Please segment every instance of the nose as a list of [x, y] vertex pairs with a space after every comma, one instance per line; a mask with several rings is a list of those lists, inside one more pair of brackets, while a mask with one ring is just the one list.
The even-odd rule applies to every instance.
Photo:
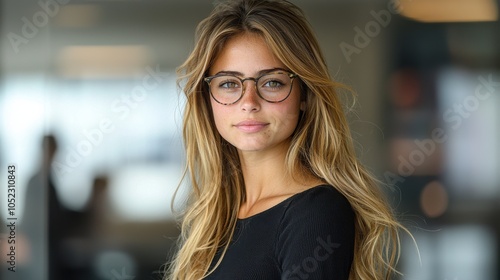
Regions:
[[251, 112], [259, 111], [261, 106], [260, 101], [261, 103], [260, 97], [258, 96], [256, 87], [255, 82], [251, 80], [248, 80], [244, 82], [244, 83], [242, 96], [240, 102], [241, 109], [244, 111]]

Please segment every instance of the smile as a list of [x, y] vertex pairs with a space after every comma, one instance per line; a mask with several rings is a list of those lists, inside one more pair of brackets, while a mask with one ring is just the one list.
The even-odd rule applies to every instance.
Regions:
[[250, 120], [248, 121], [243, 121], [233, 126], [244, 132], [252, 133], [254, 132], [258, 132], [264, 129], [270, 123], [266, 123], [257, 121]]

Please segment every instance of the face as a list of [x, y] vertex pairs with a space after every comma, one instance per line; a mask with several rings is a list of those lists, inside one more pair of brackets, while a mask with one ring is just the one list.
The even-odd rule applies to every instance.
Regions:
[[[267, 151], [282, 148], [289, 144], [289, 140], [297, 125], [301, 106], [299, 82], [296, 77], [293, 81], [292, 90], [288, 98], [279, 103], [270, 103], [260, 98], [257, 93], [254, 82], [250, 80], [245, 81], [245, 91], [239, 101], [230, 105], [223, 105], [210, 98], [216, 127], [223, 138], [234, 146], [241, 152], [248, 152]], [[243, 34], [228, 40], [209, 71], [210, 76], [223, 72], [236, 72], [241, 73], [240, 78], [252, 77], [257, 78], [262, 71], [278, 68], [287, 69], [274, 55], [263, 39], [259, 35], [249, 34]]]

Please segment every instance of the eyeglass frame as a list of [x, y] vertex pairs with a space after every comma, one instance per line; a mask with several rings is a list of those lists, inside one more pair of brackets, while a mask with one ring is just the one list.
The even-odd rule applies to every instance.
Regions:
[[[204, 80], [208, 85], [208, 89], [211, 96], [216, 102], [222, 105], [232, 105], [240, 101], [243, 96], [245, 92], [245, 86], [244, 82], [248, 80], [254, 81], [256, 92], [259, 97], [267, 102], [272, 103], [279, 103], [285, 101], [290, 95], [292, 91], [294, 78], [298, 77], [298, 74], [296, 74], [280, 68], [275, 68], [255, 78], [253, 77], [247, 77], [241, 78], [234, 74], [222, 73], [207, 77], [204, 78]], [[264, 98], [261, 94], [257, 85], [259, 79], [267, 75], [273, 74], [277, 72], [285, 72], [290, 79], [290, 89], [287, 95], [282, 99], [278, 101], [270, 101]], [[233, 102], [229, 103], [223, 103], [218, 100], [213, 96], [212, 91], [210, 85], [211, 81], [216, 78], [221, 76], [230, 76], [240, 80], [242, 87], [241, 93], [237, 100]]]

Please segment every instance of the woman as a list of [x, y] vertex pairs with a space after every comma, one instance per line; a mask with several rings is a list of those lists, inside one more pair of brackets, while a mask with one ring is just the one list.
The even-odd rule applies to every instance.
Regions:
[[348, 126], [335, 90], [343, 86], [332, 81], [317, 42], [301, 10], [287, 1], [255, 0], [237, 0], [218, 4], [210, 16], [198, 24], [196, 48], [178, 71], [187, 99], [184, 115], [183, 133], [187, 156], [186, 176], [192, 189], [182, 224], [181, 246], [170, 266], [167, 279], [389, 279], [393, 273], [398, 254], [398, 231], [400, 227], [376, 186], [375, 181], [360, 164], [356, 158]]

